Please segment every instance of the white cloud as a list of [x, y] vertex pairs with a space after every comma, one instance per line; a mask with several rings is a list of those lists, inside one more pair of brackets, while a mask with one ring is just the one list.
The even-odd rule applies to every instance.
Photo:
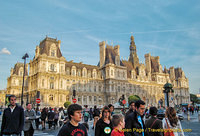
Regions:
[[11, 53], [7, 48], [3, 48], [0, 52], [0, 54], [6, 54], [11, 55]]

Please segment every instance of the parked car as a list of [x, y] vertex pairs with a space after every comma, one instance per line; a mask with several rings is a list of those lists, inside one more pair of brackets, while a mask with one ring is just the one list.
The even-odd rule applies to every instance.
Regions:
[[177, 116], [180, 121], [184, 119], [185, 118], [181, 115], [183, 114], [178, 113]]

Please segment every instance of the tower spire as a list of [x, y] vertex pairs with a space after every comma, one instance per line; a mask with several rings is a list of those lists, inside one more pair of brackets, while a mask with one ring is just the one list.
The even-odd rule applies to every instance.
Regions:
[[137, 54], [136, 45], [135, 44], [133, 34], [130, 39], [131, 39], [130, 45], [129, 50], [130, 48], [130, 53], [129, 60], [128, 61], [132, 63], [135, 68], [139, 63], [139, 60]]

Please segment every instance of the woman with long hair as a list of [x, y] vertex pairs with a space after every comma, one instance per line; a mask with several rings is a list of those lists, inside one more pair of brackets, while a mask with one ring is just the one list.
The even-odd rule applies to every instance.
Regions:
[[102, 117], [97, 121], [95, 129], [95, 136], [110, 136], [112, 131], [112, 126], [111, 117], [111, 113], [109, 107], [105, 106], [102, 110]]
[[162, 120], [163, 124], [163, 127], [164, 131], [165, 131], [172, 136], [174, 135], [175, 136], [184, 136], [184, 135], [181, 124], [176, 114], [176, 110], [172, 107], [168, 107], [166, 110], [165, 114], [165, 118]]
[[46, 129], [45, 128], [45, 125], [48, 112], [47, 113], [47, 108], [45, 108], [47, 107], [43, 108], [41, 114], [41, 118], [40, 116], [42, 123], [42, 130]]

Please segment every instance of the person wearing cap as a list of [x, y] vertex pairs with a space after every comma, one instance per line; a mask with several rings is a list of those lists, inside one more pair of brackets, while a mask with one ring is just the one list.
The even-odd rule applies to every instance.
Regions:
[[[145, 122], [146, 130], [146, 134], [147, 132], [148, 136], [162, 136], [164, 135], [162, 131], [163, 129], [162, 125], [162, 121], [157, 118], [157, 111], [158, 111], [156, 107], [150, 107], [149, 112], [149, 113], [151, 117], [150, 119]], [[154, 131], [152, 130], [158, 130], [156, 131], [152, 132]]]

